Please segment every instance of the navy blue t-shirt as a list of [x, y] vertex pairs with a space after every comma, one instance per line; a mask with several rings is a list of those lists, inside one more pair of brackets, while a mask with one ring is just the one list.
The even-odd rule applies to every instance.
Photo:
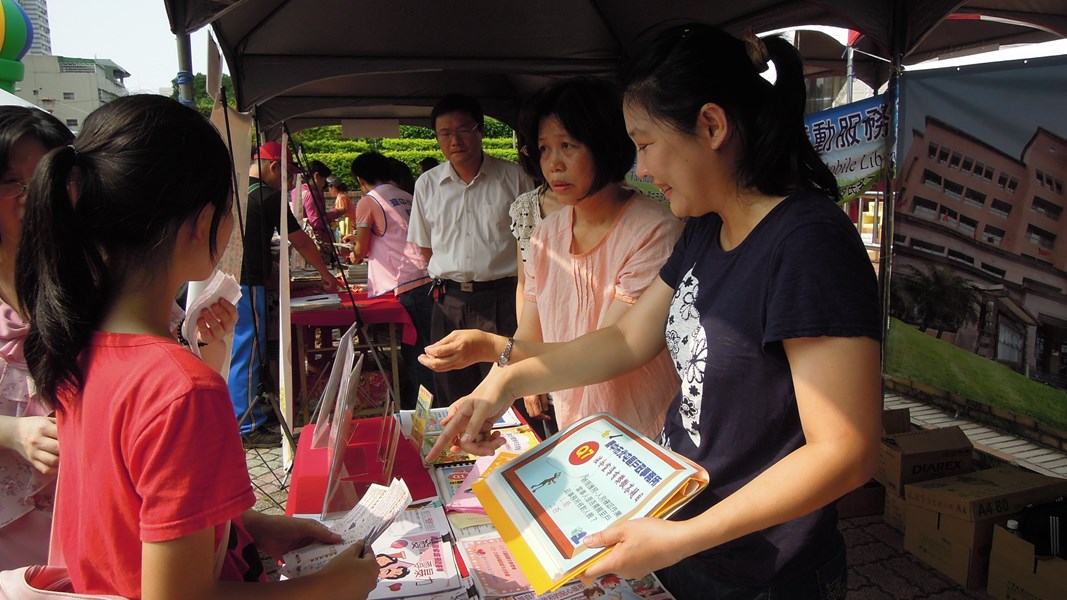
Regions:
[[[711, 485], [674, 517], [681, 520], [702, 513], [805, 443], [789, 366], [781, 340], [825, 336], [880, 338], [881, 326], [876, 276], [856, 228], [837, 205], [820, 193], [804, 192], [789, 196], [770, 211], [738, 247], [724, 252], [719, 241], [722, 220], [715, 213], [691, 219], [659, 275], [675, 291], [666, 328], [666, 341], [681, 379], [681, 390], [668, 411], [664, 434], [669, 447], [706, 467]], [[763, 585], [818, 568], [832, 557], [837, 517], [831, 505], [809, 515], [732, 541], [699, 555], [718, 578], [744, 585]]]

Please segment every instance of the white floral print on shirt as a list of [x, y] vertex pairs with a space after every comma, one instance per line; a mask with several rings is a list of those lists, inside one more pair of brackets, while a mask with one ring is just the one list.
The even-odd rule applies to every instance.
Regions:
[[681, 381], [681, 400], [679, 411], [683, 427], [696, 446], [700, 446], [700, 420], [704, 373], [707, 355], [707, 340], [695, 303], [699, 288], [699, 282], [690, 269], [682, 279], [674, 294], [667, 323], [665, 335], [668, 348]]

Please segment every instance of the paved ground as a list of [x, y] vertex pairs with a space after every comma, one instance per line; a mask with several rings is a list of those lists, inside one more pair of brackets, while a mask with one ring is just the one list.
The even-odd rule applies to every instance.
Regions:
[[[964, 599], [991, 600], [992, 597], [982, 592], [968, 592], [903, 550], [903, 535], [885, 524], [880, 515], [842, 520], [840, 528], [847, 544], [850, 568], [849, 583], [849, 600], [960, 600]], [[280, 449], [250, 450], [246, 452], [250, 475], [256, 488], [258, 510], [274, 514], [282, 514], [287, 492], [288, 478], [282, 467]]]
[[256, 510], [268, 514], [284, 514], [284, 506], [288, 493], [289, 475], [282, 466], [282, 453], [280, 447], [271, 449], [252, 449], [246, 450], [246, 461], [248, 469], [257, 497]]
[[969, 599], [992, 600], [991, 596], [983, 592], [971, 592], [964, 590], [960, 586], [903, 549], [903, 534], [886, 525], [880, 515], [841, 520], [840, 528], [848, 547], [849, 575], [849, 600], [913, 600], [917, 599], [948, 600]]

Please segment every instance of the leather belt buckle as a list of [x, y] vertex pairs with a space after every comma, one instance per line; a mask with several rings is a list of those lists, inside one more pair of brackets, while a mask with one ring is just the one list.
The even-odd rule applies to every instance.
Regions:
[[470, 293], [474, 291], [474, 282], [460, 282], [459, 285], [461, 291]]

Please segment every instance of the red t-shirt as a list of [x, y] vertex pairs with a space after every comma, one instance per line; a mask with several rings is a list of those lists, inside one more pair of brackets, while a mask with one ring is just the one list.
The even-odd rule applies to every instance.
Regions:
[[62, 448], [62, 475], [57, 494], [55, 523], [74, 588], [80, 593], [116, 594], [131, 598], [141, 597], [141, 543], [176, 539], [215, 525], [217, 542], [226, 521], [237, 517], [255, 504], [235, 418], [223, 378], [176, 342], [154, 336], [97, 332], [80, 359], [86, 382], [79, 394], [64, 399], [57, 418]]

